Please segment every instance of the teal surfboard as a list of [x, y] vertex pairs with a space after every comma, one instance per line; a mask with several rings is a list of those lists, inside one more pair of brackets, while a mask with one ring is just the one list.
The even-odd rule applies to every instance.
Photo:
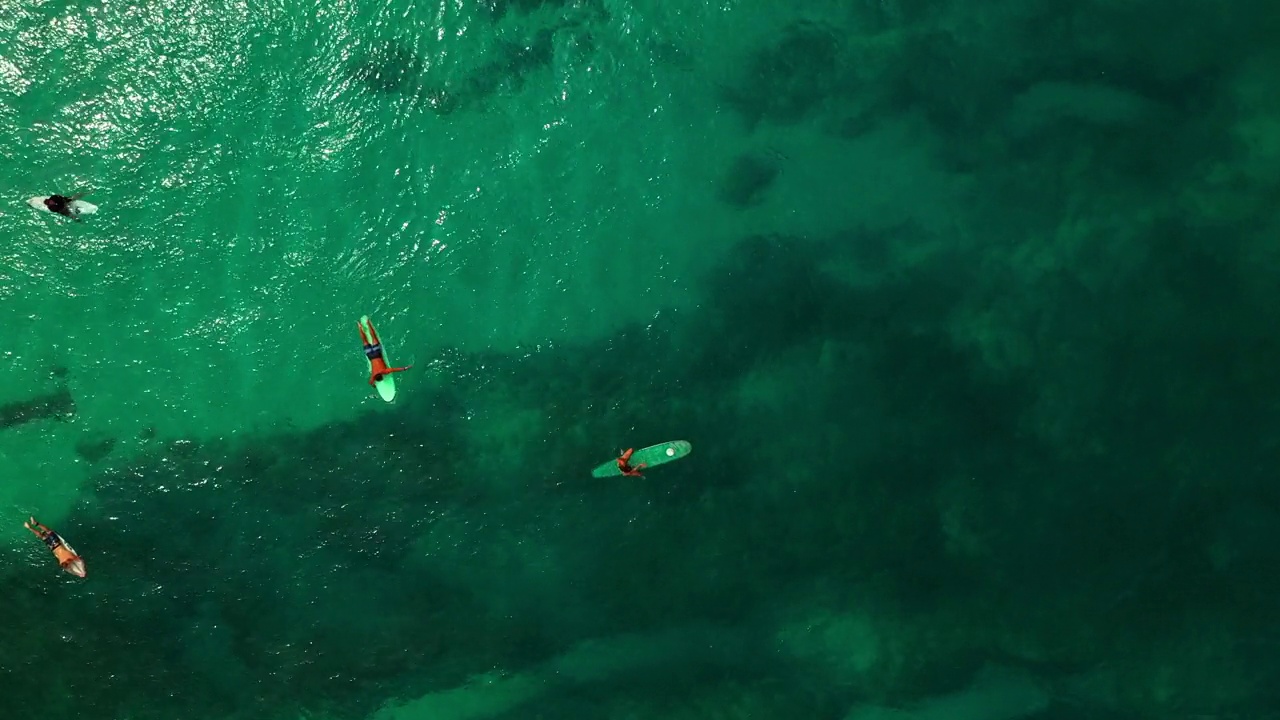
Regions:
[[[382, 399], [387, 402], [393, 401], [396, 391], [393, 374], [386, 374], [382, 380], [375, 383], [375, 388]], [[371, 342], [373, 338], [373, 331], [368, 316], [361, 316], [359, 324]], [[382, 344], [382, 352], [384, 361], [390, 366], [385, 344]], [[366, 357], [367, 365], [370, 373], [372, 373], [372, 362]], [[378, 340], [381, 344], [381, 336]]]
[[[641, 471], [682, 458], [690, 454], [692, 448], [689, 442], [681, 440], [662, 443], [636, 450], [630, 459], [631, 466], [636, 467], [643, 463], [647, 466]], [[622, 472], [618, 469], [616, 460], [611, 460], [595, 468], [592, 472], [593, 477], [600, 478], [622, 476]]]

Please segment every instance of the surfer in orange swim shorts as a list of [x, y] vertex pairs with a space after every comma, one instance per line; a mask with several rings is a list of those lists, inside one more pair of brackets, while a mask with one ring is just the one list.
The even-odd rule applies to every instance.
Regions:
[[619, 470], [624, 476], [639, 477], [643, 477], [640, 470], [646, 467], [646, 463], [640, 463], [638, 466], [632, 467], [629, 462], [634, 452], [634, 448], [630, 448], [622, 452], [616, 461]]
[[401, 372], [410, 369], [412, 365], [403, 367], [389, 368], [383, 358], [382, 347], [371, 320], [368, 324], [370, 333], [366, 335], [364, 328], [358, 323], [358, 327], [366, 355], [371, 365], [371, 374], [368, 382], [372, 386], [391, 373]]
[[38, 522], [33, 516], [23, 525], [44, 542], [53, 553], [64, 571], [82, 578], [86, 576], [86, 569], [84, 561], [75, 552], [57, 533], [46, 526]]

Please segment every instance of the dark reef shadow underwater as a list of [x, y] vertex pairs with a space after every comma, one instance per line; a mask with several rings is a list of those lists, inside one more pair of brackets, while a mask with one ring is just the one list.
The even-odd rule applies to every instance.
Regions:
[[[1123, 370], [1137, 360], [1108, 347], [1109, 422], [1078, 431], [1104, 434], [1130, 458], [1073, 458], [1027, 429], [1042, 391], [1031, 375], [996, 376], [952, 337], [945, 319], [977, 272], [976, 262], [947, 254], [873, 287], [852, 286], [823, 268], [855, 247], [856, 234], [825, 238], [749, 237], [706, 285], [707, 311], [582, 347], [562, 347], [523, 358], [446, 354], [446, 372], [484, 364], [483, 378], [461, 372], [441, 389], [407, 396], [374, 424], [353, 421], [306, 432], [231, 441], [173, 442], [101, 473], [67, 524], [93, 559], [93, 583], [49, 590], [50, 578], [18, 564], [1, 579], [0, 606], [8, 617], [39, 617], [47, 633], [11, 623], [3, 633], [0, 691], [69, 718], [88, 706], [105, 717], [255, 718], [255, 707], [359, 717], [386, 700], [455, 686], [497, 667], [512, 673], [533, 669], [589, 638], [706, 625], [727, 628], [741, 655], [670, 657], [651, 671], [608, 674], [546, 694], [529, 711], [596, 714], [631, 702], [661, 714], [733, 697], [811, 717], [833, 717], [862, 695], [815, 681], [814, 659], [777, 653], [770, 629], [787, 609], [825, 598], [872, 608], [916, 651], [879, 680], [890, 698], [954, 691], [989, 659], [1032, 667], [1084, 668], [1137, 655], [1171, 628], [1211, 617], [1244, 643], [1279, 620], [1267, 542], [1280, 498], [1254, 458], [1232, 459], [1231, 490], [1208, 479], [1195, 456], [1168, 452], [1191, 441], [1213, 458], [1216, 397], [1256, 419], [1233, 374], [1206, 377], [1194, 368], [1201, 345], [1176, 340], [1195, 328], [1158, 330], [1141, 300], [1125, 296], [1106, 333], [1135, 352], [1166, 358], [1162, 377], [1179, 379], [1179, 388]], [[669, 436], [695, 438], [696, 454], [640, 481], [600, 482], [588, 469], [617, 443]], [[1236, 551], [1226, 573], [1206, 562], [1202, 546], [1221, 534]], [[955, 554], [956, 530], [940, 520], [939, 502], [966, 517], [968, 552]], [[738, 399], [778, 381], [783, 393], [764, 407]], [[1043, 653], [1034, 663], [1009, 651], [1008, 634]], [[618, 395], [663, 398], [638, 411]], [[954, 483], [967, 477], [980, 484], [957, 496]], [[57, 684], [36, 668], [61, 667]], [[1246, 676], [1260, 681], [1272, 658]], [[1229, 293], [1215, 302], [1241, 310]]]

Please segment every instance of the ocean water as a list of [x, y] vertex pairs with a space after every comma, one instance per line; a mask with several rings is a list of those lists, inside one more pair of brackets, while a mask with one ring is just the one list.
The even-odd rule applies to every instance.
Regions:
[[[0, 611], [0, 695], [4, 706], [53, 718], [399, 720], [724, 718], [969, 720], [1280, 718], [1280, 484], [1280, 282], [1280, 12], [1273, 3], [1033, 2], [1001, 7], [914, 0], [684, 3], [602, 0], [0, 2]], [[622, 448], [686, 438], [694, 453], [638, 478], [592, 479], [590, 471]], [[412, 363], [390, 405], [371, 393], [354, 323], [372, 315], [394, 364]], [[87, 560], [88, 578], [67, 576], [21, 524], [30, 514], [59, 530]], [[79, 191], [101, 209], [80, 223], [31, 209], [27, 197]]]

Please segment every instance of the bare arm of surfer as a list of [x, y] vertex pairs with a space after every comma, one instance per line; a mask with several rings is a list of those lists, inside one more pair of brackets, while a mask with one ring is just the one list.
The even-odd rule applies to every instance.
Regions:
[[384, 366], [369, 377], [369, 384], [376, 387], [376, 382], [381, 380], [392, 373], [401, 372], [412, 368], [414, 366], [409, 366], [394, 368]]

